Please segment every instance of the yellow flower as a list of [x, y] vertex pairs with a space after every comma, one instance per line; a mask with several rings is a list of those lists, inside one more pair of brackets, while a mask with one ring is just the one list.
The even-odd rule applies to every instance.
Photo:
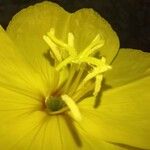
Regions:
[[141, 149], [150, 149], [150, 108], [150, 96], [149, 92], [150, 82], [150, 55], [139, 50], [125, 49], [119, 49], [119, 41], [117, 36], [108, 23], [104, 19], [91, 9], [82, 9], [72, 14], [68, 13], [59, 6], [50, 2], [43, 2], [20, 11], [12, 20], [5, 32], [0, 26], [0, 149], [5, 150], [87, 150], [118, 150]]

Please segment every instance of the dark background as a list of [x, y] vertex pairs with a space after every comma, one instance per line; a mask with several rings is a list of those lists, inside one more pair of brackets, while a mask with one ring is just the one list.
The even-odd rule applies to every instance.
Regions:
[[[118, 34], [121, 43], [121, 47], [123, 47], [141, 49], [144, 51], [150, 52], [150, 0], [50, 0], [57, 3], [62, 6], [68, 11], [73, 12], [81, 8], [92, 8], [98, 12], [111, 24], [114, 29]], [[35, 3], [43, 0], [0, 0], [0, 24], [5, 28], [6, 28], [13, 15], [23, 8]]]

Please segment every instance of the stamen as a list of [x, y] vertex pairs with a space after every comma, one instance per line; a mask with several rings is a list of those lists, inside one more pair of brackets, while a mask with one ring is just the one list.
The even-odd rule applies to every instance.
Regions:
[[63, 61], [56, 66], [56, 70], [59, 71], [60, 70], [68, 64], [74, 60], [74, 57], [71, 56], [65, 59], [63, 60], [65, 61]]
[[68, 78], [66, 83], [65, 84], [63, 88], [63, 91], [66, 92], [66, 90], [70, 89], [70, 86], [72, 83], [73, 78], [75, 74], [76, 70], [74, 66], [73, 66], [69, 68], [69, 78]]
[[96, 95], [100, 92], [101, 88], [101, 83], [103, 79], [103, 75], [97, 75], [96, 78], [95, 87], [93, 95], [96, 96], [98, 96]]
[[92, 48], [90, 49], [92, 50], [89, 50], [84, 54], [82, 54], [82, 58], [85, 54], [85, 57], [86, 57], [96, 52], [96, 50], [97, 50], [103, 46], [104, 44], [105, 43], [100, 43], [102, 44], [99, 44], [96, 46]]
[[56, 66], [56, 70], [60, 70], [64, 67], [68, 65], [66, 64], [74, 63], [78, 64], [85, 63], [97, 66], [100, 66], [101, 64], [101, 60], [98, 59], [93, 57], [82, 57], [82, 58], [75, 56], [74, 57], [72, 56], [73, 57], [70, 56], [64, 60]]
[[81, 62], [79, 63], [84, 62], [88, 64], [96, 66], [100, 66], [101, 60], [94, 57], [88, 56], [90, 57], [83, 57], [78, 60], [78, 62]]
[[74, 93], [75, 93], [76, 90], [79, 84], [80, 84], [81, 78], [83, 74], [84, 70], [82, 69], [81, 68], [77, 75], [74, 82], [73, 82], [71, 86], [70, 84], [70, 89], [68, 89], [68, 94], [71, 95]]
[[[68, 35], [68, 46], [69, 52], [67, 52], [71, 55], [76, 56], [77, 54], [76, 49], [74, 47], [74, 37], [73, 33], [69, 32]], [[70, 48], [69, 49], [69, 47], [70, 47]]]
[[60, 46], [61, 47], [65, 47], [63, 48], [68, 47], [66, 46], [68, 45], [63, 42], [57, 39], [54, 34], [55, 29], [53, 27], [52, 29], [51, 27], [50, 32], [47, 33], [48, 36], [55, 44]]
[[86, 82], [84, 86], [81, 87], [83, 88], [78, 88], [74, 94], [72, 95], [74, 96], [72, 96], [75, 101], [78, 101], [87, 94], [91, 91], [93, 91], [94, 85], [93, 86], [92, 82], [87, 82], [87, 84]]
[[50, 29], [50, 35], [51, 33], [54, 37], [55, 33], [55, 29], [53, 28]]
[[53, 54], [60, 63], [62, 60], [61, 55], [55, 44], [53, 43], [49, 37], [44, 35], [43, 38], [45, 41], [50, 47]]
[[[52, 40], [52, 42], [59, 46], [59, 47], [64, 49], [65, 50], [70, 54], [68, 55], [76, 55], [76, 49], [75, 51], [74, 47], [70, 46], [70, 45], [63, 42], [55, 37], [55, 35], [53, 35], [53, 33], [51, 31], [47, 33], [48, 37]], [[69, 32], [68, 36], [69, 42], [72, 42], [70, 43], [72, 46], [73, 42], [74, 37], [72, 33], [70, 34]], [[53, 31], [53, 27], [51, 30]]]
[[[111, 66], [107, 65], [106, 60], [103, 56], [101, 59], [95, 57], [94, 54], [104, 45], [105, 41], [103, 37], [98, 34], [91, 42], [86, 48], [79, 53], [78, 52], [75, 48], [74, 37], [73, 33], [69, 32], [68, 35], [67, 39], [67, 43], [64, 42], [60, 40], [55, 36], [55, 32], [54, 28], [51, 28], [50, 32], [47, 33], [47, 36], [43, 36], [43, 38], [50, 47], [53, 55], [55, 56], [58, 61], [58, 62], [55, 67], [56, 70], [59, 71], [64, 67], [66, 67], [69, 63], [71, 68], [76, 64], [80, 69], [81, 65], [84, 65], [82, 72], [79, 72], [78, 76], [76, 77], [76, 81], [70, 85], [70, 82], [72, 82], [72, 80], [76, 72], [76, 71], [71, 72], [71, 77], [67, 80], [69, 80], [64, 87], [64, 91], [68, 94], [72, 96], [70, 97], [66, 94], [61, 96], [62, 101], [64, 101], [71, 111], [73, 115], [74, 119], [78, 121], [81, 120], [81, 115], [75, 101], [71, 98], [73, 96], [76, 97], [75, 90], [79, 93], [82, 91], [84, 94], [79, 94], [83, 96], [86, 92], [93, 91], [93, 95], [96, 96], [100, 92], [101, 88], [101, 83], [103, 79], [103, 73], [108, 70], [111, 69]], [[64, 50], [69, 55], [65, 55], [65, 58], [61, 57], [61, 56], [60, 49], [62, 53]], [[85, 90], [84, 88], [86, 84], [87, 86], [90, 82], [90, 86]], [[95, 78], [95, 82], [93, 85], [93, 83], [92, 79]], [[89, 69], [90, 67], [90, 73], [89, 71], [85, 69]], [[83, 76], [83, 72], [87, 74], [86, 75], [84, 74]], [[77, 93], [77, 97], [81, 97], [78, 95]], [[82, 79], [83, 77], [82, 82], [81, 81], [81, 77]], [[77, 99], [74, 100], [78, 101]]]
[[97, 44], [99, 44], [100, 39], [100, 35], [99, 34], [97, 35], [96, 36], [92, 41], [87, 47], [84, 51], [86, 52], [92, 48]]
[[62, 95], [61, 97], [63, 101], [64, 101], [71, 111], [71, 112], [73, 116], [76, 121], [81, 121], [81, 114], [77, 105], [73, 99], [67, 95]]
[[[93, 71], [86, 76], [83, 81], [84, 83], [90, 80], [95, 77], [99, 74], [103, 73], [103, 72], [101, 67], [95, 67], [97, 68], [93, 69]], [[104, 69], [106, 69], [105, 67]]]
[[68, 44], [70, 47], [74, 47], [74, 36], [70, 31], [68, 34]]
[[83, 49], [83, 51], [80, 55], [80, 57], [86, 57], [90, 55], [96, 51], [94, 50], [98, 50], [97, 49], [102, 47], [103, 46], [105, 41], [103, 40], [105, 39], [100, 39], [100, 35], [98, 34], [93, 40], [87, 48], [86, 47], [84, 51]]
[[[103, 56], [101, 60], [100, 59], [98, 63], [97, 60], [98, 62], [98, 59], [91, 57], [89, 60], [89, 62], [94, 64], [97, 66], [92, 68], [94, 69], [88, 74], [87, 75], [78, 87], [78, 89], [82, 88], [85, 84], [86, 83], [90, 80], [95, 77], [95, 78], [99, 75], [103, 75], [101, 74], [110, 69], [111, 69], [111, 66], [110, 66], [106, 64], [106, 60]], [[88, 58], [90, 57], [88, 57], [86, 61], [88, 62]]]

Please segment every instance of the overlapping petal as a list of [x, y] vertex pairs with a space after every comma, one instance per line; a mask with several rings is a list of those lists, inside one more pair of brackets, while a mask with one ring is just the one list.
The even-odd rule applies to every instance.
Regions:
[[[115, 144], [119, 144], [128, 149], [135, 147], [146, 149], [150, 148], [149, 142], [150, 134], [150, 128], [149, 130], [150, 122], [149, 117], [150, 113], [149, 111], [150, 103], [149, 99], [150, 99], [149, 93], [150, 81], [150, 57], [149, 53], [145, 53], [139, 50], [125, 49], [121, 49], [116, 58], [112, 64], [112, 70], [106, 73], [105, 76], [104, 88], [102, 88], [102, 92], [99, 101], [94, 99], [84, 100], [80, 103], [83, 116], [84, 120], [81, 126], [92, 136], [96, 136], [99, 140], [104, 139], [111, 142]], [[97, 107], [94, 109], [95, 103]]]
[[97, 35], [99, 34], [104, 40], [105, 41], [104, 46], [99, 49], [100, 53], [100, 55], [106, 57], [107, 62], [110, 63], [113, 59], [117, 53], [119, 48], [119, 40], [116, 34], [107, 21], [103, 19], [100, 15], [93, 10], [91, 9], [85, 9], [87, 8], [76, 11], [78, 12], [73, 13], [71, 18], [70, 21], [70, 27], [71, 33], [72, 31], [75, 36], [76, 40], [76, 46], [79, 51], [84, 49], [96, 36]]
[[145, 149], [149, 149], [150, 147], [149, 138], [150, 140], [150, 118], [149, 120], [150, 112], [149, 110], [150, 106], [149, 92], [150, 82], [150, 77], [148, 76], [139, 80], [132, 82], [121, 87], [120, 87], [104, 92], [103, 93], [100, 99], [99, 105], [100, 106], [96, 108], [92, 107], [93, 102], [94, 104], [94, 99], [90, 99], [82, 101], [80, 104], [86, 117], [87, 118], [85, 122], [83, 120], [82, 124], [83, 123], [82, 127], [88, 132], [99, 139], [104, 139], [113, 143], [119, 143]]
[[[40, 70], [38, 70], [31, 65], [25, 61], [24, 56], [19, 53], [15, 44], [11, 40], [1, 26], [0, 29], [0, 71], [0, 127], [1, 125], [0, 134], [1, 139], [0, 141], [1, 149], [6, 149], [12, 148], [17, 149], [15, 146], [17, 140], [20, 140], [21, 136], [25, 136], [28, 132], [32, 131], [32, 128], [35, 127], [34, 120], [41, 120], [40, 114], [38, 111], [43, 109], [43, 98], [56, 87], [58, 80], [58, 76], [54, 70], [50, 67], [45, 66], [41, 66], [44, 73]], [[25, 143], [30, 141], [23, 141], [25, 145]], [[34, 114], [32, 117], [32, 113]]]
[[112, 87], [112, 88], [125, 85], [126, 84], [143, 78], [150, 75], [150, 53], [144, 52], [140, 51], [142, 50], [128, 49], [120, 49], [120, 50], [117, 56], [112, 64], [112, 70], [108, 71], [105, 75], [105, 83], [108, 87]]
[[48, 47], [42, 38], [50, 29], [50, 28], [54, 28], [56, 32], [56, 37], [67, 43], [68, 32], [72, 32], [75, 36], [75, 47], [80, 51], [84, 49], [95, 37], [98, 34], [104, 38], [105, 42], [104, 46], [100, 50], [101, 55], [107, 57], [107, 62], [111, 62], [118, 50], [119, 46], [119, 42], [118, 38], [116, 34], [112, 29], [110, 25], [101, 17], [91, 9], [82, 9], [72, 14], [68, 13], [59, 6], [53, 3], [49, 2], [42, 2], [44, 3], [37, 4], [21, 11], [13, 18], [8, 27], [7, 30], [8, 33], [15, 43], [19, 46], [20, 50], [26, 57], [28, 61], [34, 61], [37, 56], [43, 57], [43, 55], [47, 53]]
[[0, 67], [0, 71], [1, 69], [0, 76], [0, 86], [23, 94], [32, 96], [36, 98], [39, 97], [44, 96], [46, 95], [48, 91], [52, 91], [56, 87], [58, 80], [58, 75], [51, 66], [50, 68], [49, 62], [45, 61], [43, 61], [40, 65], [39, 63], [37, 68], [36, 68], [31, 64], [26, 61], [24, 55], [20, 54], [18, 48], [12, 41], [7, 34], [1, 27], [0, 29], [0, 62], [1, 60]]
[[29, 62], [38, 67], [38, 63], [42, 63], [43, 60], [44, 62], [47, 55], [49, 58], [49, 48], [48, 46], [43, 39], [43, 35], [44, 35], [49, 31], [51, 27], [55, 27], [57, 28], [56, 33], [58, 37], [63, 39], [67, 37], [66, 34], [68, 29], [67, 27], [68, 13], [62, 9], [62, 8], [57, 5], [53, 3], [48, 2], [44, 2], [33, 6], [31, 6], [26, 9], [24, 9], [14, 16], [7, 29], [7, 32], [16, 45], [19, 47], [19, 52], [23, 54], [28, 62]]
[[35, 150], [33, 149], [39, 150], [43, 149], [46, 150], [50, 150], [48, 149], [54, 150], [58, 149], [59, 150], [68, 149], [72, 150], [77, 149], [86, 150], [90, 150], [92, 149], [97, 150], [101, 149], [106, 150], [110, 149], [111, 150], [125, 150], [125, 149], [105, 141], [99, 141], [99, 140], [88, 135], [83, 129], [75, 127], [70, 119], [60, 116], [53, 116], [49, 117], [45, 112], [41, 111], [34, 111], [36, 110], [29, 108], [31, 109], [25, 108], [27, 109], [23, 109], [12, 111], [10, 112], [12, 113], [7, 113], [7, 118], [1, 120], [1, 127], [2, 131], [0, 133], [0, 137], [4, 137], [0, 140], [1, 148], [8, 150], [8, 149], [17, 150], [24, 149], [22, 150], [31, 149]]

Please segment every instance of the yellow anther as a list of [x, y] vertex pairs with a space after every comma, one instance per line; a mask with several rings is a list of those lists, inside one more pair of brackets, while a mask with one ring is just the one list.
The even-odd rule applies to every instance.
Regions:
[[73, 56], [77, 55], [76, 49], [74, 47], [74, 37], [73, 33], [69, 32], [68, 35], [68, 48], [69, 52], [68, 50], [69, 55], [73, 55]]
[[62, 99], [66, 104], [69, 108], [72, 114], [74, 119], [77, 121], [81, 121], [82, 117], [81, 118], [81, 114], [78, 107], [76, 103], [72, 98], [67, 95], [62, 95], [61, 97]]
[[55, 34], [55, 29], [53, 28], [50, 29], [50, 34], [54, 36]]
[[68, 40], [69, 44], [67, 44], [64, 42], [56, 38], [56, 37], [53, 32], [55, 31], [53, 30], [55, 29], [51, 28], [50, 32], [47, 33], [48, 37], [50, 38], [53, 43], [54, 43], [60, 48], [68, 52], [70, 56], [71, 55], [75, 55], [76, 53], [76, 49], [75, 51], [74, 47], [72, 47], [74, 44], [73, 45], [74, 41], [74, 37], [72, 33], [69, 33], [68, 36]]
[[[79, 68], [82, 64], [86, 64], [84, 68], [83, 66], [83, 72], [85, 73], [90, 66], [90, 73], [89, 71], [86, 75], [84, 74], [83, 77], [85, 78], [83, 78], [81, 83], [78, 82], [76, 87], [74, 85], [72, 89], [76, 90], [80, 90], [89, 80], [95, 79], [95, 83], [93, 87], [93, 95], [96, 96], [100, 92], [101, 88], [101, 83], [103, 79], [103, 73], [108, 70], [112, 67], [106, 64], [106, 60], [103, 56], [101, 59], [99, 58], [94, 57], [94, 54], [103, 46], [104, 46], [105, 41], [103, 37], [99, 34], [95, 36], [95, 37], [91, 42], [85, 49], [80, 51], [80, 54], [75, 48], [75, 38], [73, 34], [74, 33], [69, 32], [68, 34], [67, 41], [66, 43], [60, 40], [55, 36], [55, 32], [54, 28], [51, 28], [50, 32], [45, 36], [43, 37], [45, 41], [46, 41], [51, 48], [53, 54], [56, 58], [58, 61], [58, 62], [55, 67], [57, 71], [59, 71], [63, 68], [67, 66], [68, 64], [72, 65], [73, 64], [77, 64]], [[70, 109], [73, 115], [76, 120], [80, 120], [81, 114], [80, 116], [79, 110], [76, 104], [72, 99], [72, 98], [67, 95], [62, 95], [62, 97], [61, 97]], [[62, 52], [64, 51], [69, 55], [65, 55], [65, 58], [61, 58], [61, 56], [60, 52], [64, 53]]]
[[95, 50], [96, 50], [104, 45], [104, 40], [99, 37], [101, 36], [97, 35], [88, 47], [82, 52], [78, 54], [77, 53], [77, 52], [73, 46], [74, 46], [74, 35], [72, 33], [68, 33], [68, 48], [67, 48], [69, 51], [69, 56], [63, 61], [57, 65], [56, 69], [59, 70], [68, 65], [68, 64], [75, 63], [80, 65], [82, 63], [86, 63], [90, 65], [97, 66], [99, 66], [100, 62], [100, 60], [94, 57], [90, 56], [88, 56], [95, 52]]
[[99, 33], [93, 40], [88, 47], [86, 47], [80, 55], [80, 57], [86, 57], [94, 53], [96, 53], [94, 52], [103, 46], [105, 41], [104, 40], [102, 37], [101, 39]]
[[[88, 73], [79, 86], [78, 89], [82, 88], [85, 84], [86, 83], [90, 80], [94, 78], [96, 78], [95, 81], [96, 79], [95, 85], [94, 96], [96, 92], [97, 94], [96, 90], [97, 92], [99, 88], [100, 91], [100, 87], [98, 87], [98, 82], [99, 82], [100, 85], [102, 83], [98, 81], [100, 81], [101, 79], [102, 82], [102, 79], [101, 78], [103, 77], [101, 77], [104, 72], [112, 68], [110, 67], [112, 66], [110, 66], [106, 64], [106, 60], [103, 56], [99, 61], [99, 62], [97, 65], [95, 62], [96, 67], [93, 67], [93, 70], [89, 73]], [[92, 61], [90, 60], [88, 61], [86, 62], [88, 62]], [[97, 60], [99, 59], [94, 58]], [[93, 56], [92, 58], [94, 59]]]
[[67, 46], [68, 45], [63, 42], [57, 39], [53, 33], [54, 29], [53, 28], [50, 30], [51, 31], [47, 33], [48, 37], [57, 45], [60, 47], [66, 48]]
[[68, 44], [70, 47], [74, 47], [74, 36], [70, 31], [68, 34]]
[[50, 46], [52, 53], [54, 56], [59, 62], [62, 61], [61, 55], [57, 47], [51, 40], [49, 37], [44, 35], [43, 38], [48, 45]]
[[98, 65], [92, 69], [94, 70], [90, 71], [92, 72], [90, 73], [84, 78], [83, 82], [86, 82], [91, 79], [95, 77], [99, 74], [101, 74], [106, 71], [112, 68], [111, 67], [111, 66], [108, 65], [104, 62], [106, 62], [104, 57], [101, 57], [103, 58], [99, 61], [99, 65]]

